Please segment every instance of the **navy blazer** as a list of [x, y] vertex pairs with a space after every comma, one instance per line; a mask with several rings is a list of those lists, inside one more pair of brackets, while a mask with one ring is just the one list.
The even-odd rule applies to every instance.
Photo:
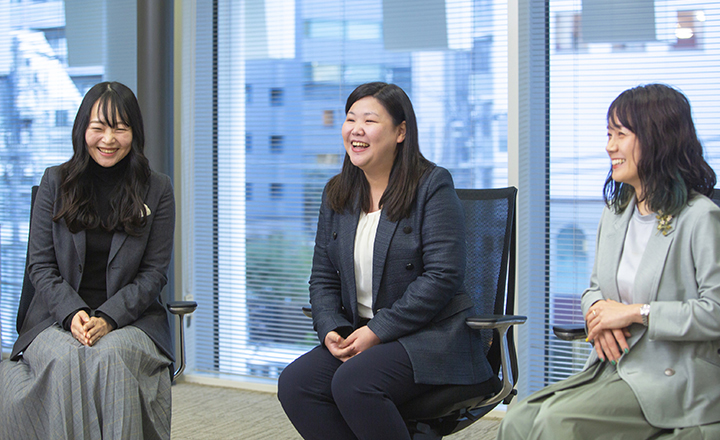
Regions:
[[[399, 340], [406, 350], [413, 366], [415, 382], [427, 384], [472, 384], [488, 380], [492, 374], [477, 334], [464, 323], [474, 304], [463, 289], [466, 259], [464, 215], [449, 172], [440, 166], [427, 171], [419, 186], [416, 200], [409, 217], [396, 222], [389, 221], [385, 211], [381, 213], [374, 244], [372, 293], [374, 318], [366, 325], [384, 342]], [[328, 332], [336, 330], [349, 331], [359, 326], [354, 268], [354, 241], [360, 213], [359, 207], [339, 215], [329, 207], [324, 193], [319, 217], [310, 284], [310, 298], [312, 306], [314, 327], [322, 344]]]
[[[172, 253], [175, 217], [175, 204], [171, 182], [168, 176], [153, 172], [143, 191], [147, 217], [147, 223], [139, 236], [132, 236], [117, 230], [112, 239], [107, 268], [107, 300], [97, 309], [113, 319], [119, 328], [129, 325], [136, 326], [145, 332], [168, 358], [174, 359], [167, 313], [161, 302], [160, 293], [167, 281], [167, 273]], [[62, 324], [65, 318], [79, 309], [88, 307], [78, 293], [85, 263], [86, 237], [85, 230], [72, 235], [63, 219], [55, 223], [52, 219], [59, 209], [60, 172], [58, 166], [47, 168], [41, 181], [34, 206], [29, 247], [28, 272], [36, 292], [30, 304], [10, 358], [16, 360], [40, 332], [54, 323]]]

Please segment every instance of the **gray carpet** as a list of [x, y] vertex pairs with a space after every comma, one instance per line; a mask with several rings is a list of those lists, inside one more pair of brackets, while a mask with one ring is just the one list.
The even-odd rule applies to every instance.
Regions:
[[[172, 387], [173, 408], [172, 423], [172, 440], [234, 439], [249, 440], [302, 440], [285, 416], [275, 394], [183, 383], [179, 383]], [[466, 429], [445, 438], [447, 440], [494, 440], [500, 419], [484, 418]]]

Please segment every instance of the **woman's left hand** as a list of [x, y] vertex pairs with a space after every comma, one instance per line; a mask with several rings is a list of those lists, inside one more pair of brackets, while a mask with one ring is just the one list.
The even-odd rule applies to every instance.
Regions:
[[91, 317], [88, 322], [83, 325], [83, 329], [85, 333], [85, 336], [88, 342], [87, 346], [92, 346], [96, 344], [102, 337], [109, 333], [112, 329], [111, 325], [102, 317]]
[[629, 305], [623, 304], [613, 300], [608, 299], [595, 302], [589, 309], [586, 315], [586, 319], [588, 330], [587, 340], [594, 340], [603, 330], [624, 329], [634, 323], [642, 322], [639, 312], [640, 308], [640, 304]]
[[353, 356], [358, 354], [376, 345], [380, 344], [380, 340], [375, 333], [366, 326], [364, 326], [359, 328], [349, 335], [342, 344], [342, 348], [346, 348], [350, 347], [353, 354]]

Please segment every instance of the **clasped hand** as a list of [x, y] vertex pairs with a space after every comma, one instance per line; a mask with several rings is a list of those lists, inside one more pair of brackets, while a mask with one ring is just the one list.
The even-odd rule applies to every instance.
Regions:
[[333, 331], [329, 332], [325, 338], [325, 345], [334, 357], [344, 362], [356, 355], [380, 343], [380, 340], [375, 333], [366, 326], [363, 326], [351, 333], [347, 338], [343, 338], [337, 332]]
[[637, 322], [640, 305], [626, 305], [613, 300], [602, 300], [594, 303], [588, 311], [585, 318], [587, 323], [588, 333], [587, 340], [593, 342], [596, 351], [601, 360], [606, 360], [617, 362], [623, 354], [629, 351], [627, 340], [631, 335], [628, 328], [632, 323]]
[[92, 346], [98, 342], [98, 340], [104, 336], [112, 330], [110, 324], [104, 319], [100, 317], [91, 317], [83, 310], [79, 310], [74, 316], [71, 322], [71, 333], [81, 344], [88, 346]]

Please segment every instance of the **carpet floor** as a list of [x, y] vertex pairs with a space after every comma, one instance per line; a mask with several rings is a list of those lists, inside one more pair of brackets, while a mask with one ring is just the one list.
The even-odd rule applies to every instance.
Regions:
[[[302, 440], [284, 414], [275, 394], [184, 383], [178, 383], [172, 387], [172, 440], [219, 440], [223, 439], [254, 440]], [[444, 438], [446, 440], [494, 440], [500, 419], [486, 417], [462, 431]]]

